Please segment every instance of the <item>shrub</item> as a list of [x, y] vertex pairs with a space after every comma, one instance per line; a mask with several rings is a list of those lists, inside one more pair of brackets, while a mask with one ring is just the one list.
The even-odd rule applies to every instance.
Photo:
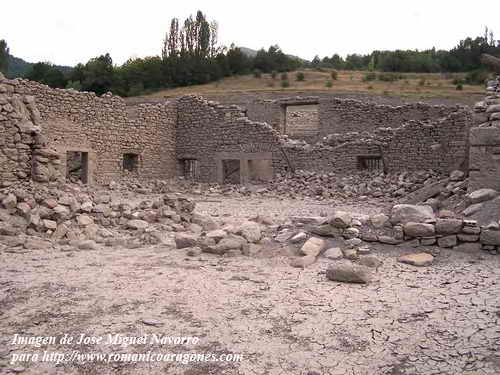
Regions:
[[297, 72], [296, 75], [296, 80], [299, 81], [304, 81], [305, 79], [305, 74], [302, 72]]
[[281, 82], [281, 86], [282, 88], [286, 88], [290, 86], [289, 81], [287, 80], [282, 80]]
[[326, 87], [329, 88], [333, 87], [333, 81], [331, 80], [327, 80], [325, 84]]
[[461, 83], [456, 85], [456, 90], [461, 90], [459, 91], [463, 90], [463, 86]]
[[337, 80], [338, 78], [338, 72], [335, 70], [334, 69], [331, 73], [331, 76], [332, 80]]
[[366, 88], [370, 90], [374, 88], [372, 87], [374, 86], [370, 85]]
[[474, 70], [476, 71], [469, 72], [466, 74], [464, 82], [470, 85], [483, 85], [485, 82], [489, 77], [488, 73], [486, 71], [478, 70]]
[[352, 74], [350, 74], [350, 80], [353, 81], [354, 77], [354, 75]]
[[373, 81], [376, 80], [377, 76], [377, 74], [373, 72], [368, 72], [370, 73], [365, 73], [362, 80], [363, 80], [363, 82]]
[[271, 73], [271, 77], [272, 79], [276, 79], [277, 73], [276, 71], [272, 71]]
[[274, 87], [275, 85], [276, 84], [272, 81], [271, 81], [269, 82], [268, 83], [268, 87]]
[[80, 82], [81, 81], [68, 81], [67, 86], [66, 84], [66, 89], [73, 89], [81, 92], [82, 86]]
[[455, 85], [463, 84], [466, 82], [462, 79], [458, 78], [454, 78], [452, 81], [452, 84]]
[[257, 78], [261, 78], [262, 74], [262, 73], [259, 69], [255, 69], [253, 73], [254, 77]]
[[283, 81], [288, 80], [288, 74], [286, 72], [282, 72], [284, 73], [281, 73], [281, 80]]
[[403, 78], [404, 77], [400, 74], [392, 73], [381, 73], [379, 74], [378, 75], [378, 80], [386, 82], [393, 82]]
[[426, 83], [426, 79], [425, 78], [421, 78], [419, 81], [418, 85], [421, 86], [425, 86]]

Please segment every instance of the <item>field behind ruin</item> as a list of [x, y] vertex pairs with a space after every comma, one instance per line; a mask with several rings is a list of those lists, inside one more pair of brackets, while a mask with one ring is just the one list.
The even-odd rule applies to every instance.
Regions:
[[[371, 94], [376, 95], [409, 97], [409, 99], [428, 98], [451, 98], [462, 99], [482, 95], [485, 89], [481, 86], [463, 85], [463, 90], [458, 90], [453, 82], [455, 78], [463, 79], [466, 73], [397, 73], [403, 78], [393, 82], [377, 80], [369, 81], [362, 80], [368, 72], [358, 71], [339, 71], [337, 80], [331, 80], [331, 71], [324, 69], [320, 71], [309, 69], [299, 70], [305, 74], [305, 80], [297, 81], [295, 72], [288, 73], [289, 87], [283, 89], [280, 73], [273, 79], [271, 74], [262, 74], [260, 78], [256, 78], [253, 74], [240, 76], [232, 76], [213, 83], [164, 90], [131, 99], [144, 99], [155, 100], [166, 97], [173, 97], [190, 94], [213, 95], [228, 93], [244, 93], [249, 92], [264, 93], [269, 92], [294, 93], [298, 91], [304, 92], [319, 93]], [[328, 80], [332, 82], [332, 87], [327, 87]]]

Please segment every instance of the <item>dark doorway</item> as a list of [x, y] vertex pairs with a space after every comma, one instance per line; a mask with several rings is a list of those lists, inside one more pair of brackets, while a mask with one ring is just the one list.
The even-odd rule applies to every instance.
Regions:
[[88, 175], [89, 171], [88, 162], [88, 152], [72, 151], [68, 151], [66, 154], [66, 180], [70, 182], [80, 182], [84, 184], [88, 184]]
[[182, 161], [183, 175], [186, 179], [194, 181], [197, 181], [199, 177], [199, 164], [198, 160], [194, 159], [183, 159]]
[[235, 160], [232, 159], [228, 160], [222, 160], [223, 178], [223, 183], [226, 184], [240, 184], [240, 160]]
[[138, 172], [139, 164], [139, 155], [134, 153], [127, 153], [123, 154], [123, 168], [124, 170], [129, 172], [134, 173]]

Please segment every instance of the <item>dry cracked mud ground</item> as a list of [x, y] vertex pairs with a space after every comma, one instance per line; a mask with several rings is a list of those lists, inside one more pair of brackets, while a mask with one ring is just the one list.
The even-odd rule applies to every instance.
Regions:
[[[332, 261], [322, 258], [306, 269], [290, 268], [288, 256], [279, 249], [269, 249], [256, 257], [223, 257], [207, 254], [192, 258], [170, 246], [161, 245], [140, 249], [104, 248], [94, 251], [61, 252], [58, 248], [41, 251], [10, 252], [0, 251], [0, 373], [19, 371], [24, 374], [179, 374], [187, 375], [238, 374], [280, 375], [291, 374], [371, 374], [500, 374], [499, 342], [500, 300], [500, 257], [487, 254], [472, 255], [434, 249], [437, 258], [431, 267], [418, 268], [396, 262], [397, 255], [415, 250], [395, 247], [372, 246], [374, 254], [384, 261], [372, 283], [365, 285], [337, 283], [326, 279], [325, 270]], [[14, 354], [37, 352], [92, 353], [144, 353], [148, 351], [164, 353], [186, 353], [243, 354], [242, 362], [193, 362], [185, 364], [177, 362], [69, 362], [63, 363], [26, 361], [10, 364]], [[197, 345], [132, 344], [128, 346], [59, 344], [49, 344], [36, 348], [31, 345], [12, 345], [13, 336], [78, 336], [82, 334], [103, 338], [110, 334], [121, 334], [125, 336], [195, 336], [201, 338]], [[215, 211], [220, 215], [244, 215], [249, 204], [255, 212], [276, 210], [281, 216], [306, 211], [310, 204], [280, 205], [261, 200], [244, 204], [229, 199], [225, 202], [199, 203], [197, 211]]]

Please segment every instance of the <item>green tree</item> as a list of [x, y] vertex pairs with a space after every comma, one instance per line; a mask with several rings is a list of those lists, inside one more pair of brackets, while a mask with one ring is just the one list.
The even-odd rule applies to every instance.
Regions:
[[41, 62], [34, 64], [31, 70], [26, 77], [30, 80], [39, 82], [47, 85], [54, 88], [65, 88], [67, 84], [67, 80], [62, 72], [57, 68], [48, 62]]
[[7, 74], [9, 62], [9, 49], [5, 40], [1, 39], [3, 40], [0, 40], [0, 72], [2, 72], [5, 74]]

